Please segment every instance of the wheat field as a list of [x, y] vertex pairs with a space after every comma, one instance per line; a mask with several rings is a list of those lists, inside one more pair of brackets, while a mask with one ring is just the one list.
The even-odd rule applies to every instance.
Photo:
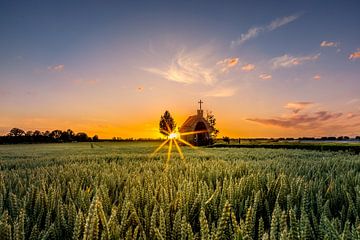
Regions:
[[166, 149], [160, 154], [150, 158], [150, 154], [159, 143], [124, 142], [120, 143], [99, 143], [42, 144], [24, 145], [0, 145], [0, 239], [6, 240], [43, 239], [212, 239], [360, 239], [360, 156], [341, 152], [322, 152], [303, 150], [263, 149], [212, 149], [202, 148], [195, 150], [184, 148], [185, 162], [174, 152], [169, 163], [166, 165]]

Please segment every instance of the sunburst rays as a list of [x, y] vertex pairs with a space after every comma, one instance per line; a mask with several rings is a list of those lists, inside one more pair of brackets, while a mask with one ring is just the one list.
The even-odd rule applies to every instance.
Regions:
[[171, 158], [171, 156], [172, 150], [174, 145], [181, 159], [185, 164], [186, 162], [184, 155], [182, 151], [179, 143], [182, 143], [194, 149], [196, 149], [196, 147], [187, 141], [181, 138], [183, 136], [195, 134], [205, 133], [209, 131], [206, 130], [194, 131], [180, 133], [178, 129], [171, 131], [167, 123], [166, 125], [168, 130], [161, 130], [167, 135], [167, 139], [159, 145], [151, 155], [152, 156], [156, 155], [165, 145], [168, 145], [168, 148], [166, 162], [166, 170], [168, 166]]

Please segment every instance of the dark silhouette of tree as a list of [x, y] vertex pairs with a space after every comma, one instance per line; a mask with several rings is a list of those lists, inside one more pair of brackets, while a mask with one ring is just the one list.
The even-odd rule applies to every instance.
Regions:
[[92, 141], [97, 142], [99, 140], [98, 135], [94, 135], [92, 139]]
[[214, 139], [216, 138], [218, 133], [219, 133], [219, 130], [215, 127], [216, 123], [216, 119], [214, 115], [211, 111], [208, 111], [206, 117], [206, 119], [209, 124], [211, 129], [210, 136], [213, 140]]
[[75, 140], [79, 142], [82, 142], [89, 141], [89, 138], [87, 134], [82, 132], [78, 133], [75, 135]]
[[49, 136], [56, 141], [59, 141], [60, 140], [62, 135], [62, 131], [60, 130], [53, 130], [50, 134]]
[[17, 128], [12, 128], [9, 133], [9, 136], [18, 137], [23, 136], [25, 135], [25, 131], [21, 129]]
[[230, 138], [226, 136], [224, 136], [223, 139], [224, 142], [228, 144], [230, 144]]
[[74, 140], [75, 134], [71, 129], [66, 130], [68, 131], [63, 131], [61, 134], [60, 139], [64, 142], [70, 142]]
[[35, 130], [33, 133], [33, 137], [37, 137], [42, 136], [42, 134], [39, 130]]
[[45, 131], [44, 133], [43, 131], [43, 136], [48, 137], [50, 137], [51, 132], [49, 131]]
[[17, 128], [12, 128], [8, 134], [4, 136], [0, 136], [0, 144], [4, 144], [25, 143], [54, 143], [65, 142], [80, 141], [80, 142], [96, 140], [97, 141], [99, 140], [97, 135], [94, 136], [94, 138], [90, 138], [86, 133], [81, 133], [75, 134], [70, 128], [66, 131], [59, 130], [40, 132], [39, 130], [31, 131], [25, 131], [21, 129]]
[[33, 132], [31, 131], [26, 131], [25, 136], [31, 137], [32, 135], [33, 137]]
[[66, 131], [69, 141], [73, 141], [75, 136], [74, 130], [73, 132], [71, 129], [69, 129]]
[[174, 120], [169, 111], [166, 110], [164, 113], [165, 114], [161, 116], [159, 124], [159, 129], [160, 133], [166, 136], [170, 133], [175, 130], [176, 126], [176, 124]]

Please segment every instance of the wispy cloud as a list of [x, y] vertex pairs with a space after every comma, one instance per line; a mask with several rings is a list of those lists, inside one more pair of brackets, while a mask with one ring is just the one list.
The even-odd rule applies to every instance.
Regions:
[[212, 46], [204, 46], [190, 52], [183, 50], [178, 52], [173, 58], [168, 66], [161, 68], [149, 67], [140, 69], [156, 75], [166, 80], [183, 84], [190, 85], [198, 90], [199, 84], [204, 90], [202, 94], [209, 97], [228, 97], [232, 96], [236, 93], [237, 87], [234, 83], [233, 75], [227, 74], [231, 71], [237, 70], [240, 63], [239, 57], [229, 57], [218, 60], [219, 58], [213, 54], [213, 50]]
[[285, 105], [286, 110], [287, 109], [290, 109], [291, 110], [295, 113], [297, 113], [306, 108], [314, 104], [313, 102], [290, 102]]
[[345, 116], [349, 119], [351, 119], [355, 118], [360, 117], [360, 113], [356, 113], [350, 112]]
[[317, 60], [320, 56], [320, 53], [314, 55], [300, 56], [297, 57], [286, 54], [282, 55], [283, 56], [276, 57], [270, 60], [270, 64], [271, 63], [273, 68], [286, 68], [295, 66], [303, 64], [304, 62], [313, 61]]
[[185, 84], [202, 84], [210, 86], [214, 86], [220, 80], [230, 71], [235, 68], [240, 62], [238, 57], [230, 57], [215, 61], [216, 57], [213, 53], [213, 48], [206, 46], [189, 52], [183, 50], [179, 51], [173, 58], [168, 66], [161, 68], [150, 67], [142, 68], [142, 70], [155, 74], [167, 80]]
[[286, 117], [264, 118], [251, 118], [247, 119], [247, 120], [259, 123], [266, 125], [276, 126], [286, 128], [292, 128], [305, 129], [314, 128], [319, 126], [326, 122], [337, 119], [343, 115], [342, 113], [334, 113], [326, 111], [319, 111], [314, 113], [298, 114], [291, 115]]
[[238, 65], [239, 61], [239, 58], [235, 58], [235, 57], [233, 58], [227, 58], [223, 60], [218, 61], [216, 64], [217, 65], [220, 67], [222, 72], [226, 72], [230, 70], [232, 68]]
[[354, 52], [349, 55], [349, 59], [352, 60], [354, 60], [360, 58], [360, 48], [358, 48], [357, 51]]
[[337, 42], [329, 41], [322, 41], [320, 44], [321, 47], [337, 47], [338, 45], [338, 43]]
[[285, 114], [278, 116], [267, 118], [247, 118], [246, 120], [262, 124], [262, 125], [279, 127], [284, 128], [290, 128], [302, 130], [308, 130], [312, 132], [316, 131], [317, 132], [328, 133], [329, 131], [334, 132], [334, 129], [338, 129], [342, 132], [350, 130], [354, 130], [355, 123], [360, 115], [359, 113], [353, 113], [351, 112], [347, 113], [326, 111], [324, 110], [311, 111], [310, 107], [316, 104], [312, 102], [289, 102], [283, 107], [292, 111], [290, 114]]
[[317, 74], [313, 76], [313, 79], [316, 80], [321, 80], [321, 76], [318, 74]]
[[272, 79], [272, 75], [264, 73], [262, 74], [260, 74], [259, 77], [261, 80], [271, 80]]
[[271, 22], [267, 25], [258, 27], [253, 27], [249, 29], [246, 33], [241, 34], [239, 38], [231, 42], [231, 47], [234, 47], [239, 46], [243, 44], [247, 41], [258, 36], [259, 34], [272, 31], [280, 27], [290, 23], [296, 20], [296, 19], [300, 17], [299, 13], [294, 15], [286, 16], [285, 17], [276, 19]]
[[269, 31], [272, 31], [282, 26], [292, 22], [296, 20], [300, 15], [298, 14], [294, 15], [292, 15], [281, 18], [276, 19], [270, 23], [267, 27], [268, 32]]
[[333, 113], [326, 111], [320, 111], [312, 114], [298, 114], [287, 117], [267, 118], [248, 118], [247, 120], [254, 122], [261, 123], [261, 124], [275, 126], [287, 128], [297, 128], [302, 129], [313, 128], [319, 126], [321, 123], [339, 118], [343, 114], [341, 113]]
[[240, 38], [231, 42], [231, 47], [234, 47], [242, 45], [242, 44], [251, 39], [257, 37], [260, 33], [264, 32], [264, 28], [262, 27], [252, 27], [254, 28], [250, 28], [246, 33], [241, 34]]
[[249, 72], [255, 70], [255, 65], [251, 64], [246, 64], [242, 66], [241, 69], [246, 72]]
[[202, 62], [198, 58], [197, 56], [193, 56], [190, 54], [186, 54], [183, 50], [175, 56], [170, 65], [166, 69], [152, 68], [142, 68], [146, 71], [160, 76], [170, 81], [187, 84], [200, 83], [208, 85], [214, 84], [217, 80], [214, 71], [210, 68], [205, 67]]
[[82, 85], [94, 85], [99, 83], [100, 82], [96, 79], [86, 79], [78, 78], [80, 79], [76, 79], [72, 82], [75, 84]]
[[360, 99], [358, 98], [354, 98], [350, 100], [345, 104], [353, 104], [360, 103]]
[[59, 64], [57, 65], [53, 65], [48, 67], [49, 72], [50, 71], [57, 72], [62, 72], [64, 70], [65, 66], [63, 64]]
[[220, 87], [222, 88], [216, 88], [206, 93], [205, 95], [209, 97], [228, 97], [233, 96], [236, 92], [237, 89], [235, 88], [224, 88]]

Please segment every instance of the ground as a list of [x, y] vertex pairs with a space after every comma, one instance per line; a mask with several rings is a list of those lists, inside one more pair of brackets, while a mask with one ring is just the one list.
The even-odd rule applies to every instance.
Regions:
[[175, 150], [170, 162], [166, 164], [166, 149], [160, 154], [150, 158], [151, 153], [160, 142], [137, 142], [105, 143], [94, 143], [42, 144], [24, 145], [0, 145], [0, 239], [8, 239], [23, 236], [17, 239], [158, 239], [232, 239], [237, 238], [262, 239], [333, 239], [341, 237], [355, 239], [360, 237], [359, 227], [360, 205], [360, 156], [351, 153], [280, 149], [257, 149], [201, 148], [194, 150], [184, 147], [186, 162], [181, 160]]

